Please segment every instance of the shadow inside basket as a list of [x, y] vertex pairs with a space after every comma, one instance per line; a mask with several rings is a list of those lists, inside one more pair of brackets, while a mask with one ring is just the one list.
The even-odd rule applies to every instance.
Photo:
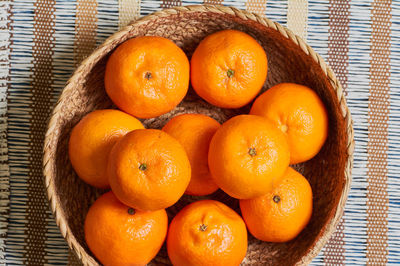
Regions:
[[[346, 129], [337, 97], [326, 76], [315, 61], [290, 40], [286, 38], [276, 31], [250, 20], [245, 20], [231, 15], [223, 14], [193, 12], [173, 14], [153, 20], [132, 28], [127, 36], [119, 42], [131, 37], [145, 35], [157, 35], [171, 39], [181, 47], [190, 57], [200, 40], [216, 31], [229, 28], [241, 30], [256, 38], [266, 51], [269, 63], [268, 76], [263, 91], [280, 82], [294, 82], [310, 87], [318, 93], [327, 108], [329, 115], [329, 133], [327, 141], [318, 155], [308, 162], [295, 166], [309, 181], [313, 190], [313, 214], [310, 222], [298, 237], [288, 243], [269, 243], [256, 240], [249, 234], [248, 254], [242, 264], [247, 265], [253, 264], [290, 265], [298, 262], [313, 246], [322, 234], [325, 227], [335, 213], [345, 182], [344, 172], [347, 159], [346, 146], [347, 140]], [[57, 123], [58, 135], [54, 141], [55, 155], [54, 168], [56, 172], [54, 181], [60, 205], [72, 233], [90, 255], [84, 239], [83, 224], [88, 209], [95, 199], [104, 192], [89, 186], [79, 179], [73, 170], [68, 158], [68, 140], [71, 129], [84, 115], [96, 109], [115, 108], [105, 93], [103, 79], [108, 53], [90, 69], [86, 69], [88, 74], [80, 78], [75, 87], [60, 103], [61, 115]], [[153, 119], [141, 120], [147, 128], [160, 128], [173, 116], [183, 113], [202, 113], [210, 116], [221, 122], [237, 114], [248, 113], [250, 105], [236, 110], [223, 109], [212, 106], [202, 100], [190, 89], [184, 101], [169, 113]], [[231, 198], [219, 189], [216, 193], [205, 197], [184, 196], [173, 206], [167, 209], [170, 220], [182, 207], [195, 200], [208, 198], [222, 201], [239, 213], [238, 200]], [[152, 263], [153, 265], [169, 264], [165, 244]]]

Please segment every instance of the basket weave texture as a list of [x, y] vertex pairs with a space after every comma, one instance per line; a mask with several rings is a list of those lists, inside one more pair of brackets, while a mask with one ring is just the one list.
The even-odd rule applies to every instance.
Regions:
[[[354, 147], [352, 121], [341, 86], [333, 73], [320, 56], [299, 37], [277, 23], [257, 15], [230, 7], [202, 5], [195, 5], [163, 10], [144, 17], [111, 36], [80, 65], [65, 87], [54, 109], [49, 123], [44, 146], [44, 168], [45, 184], [52, 211], [63, 236], [84, 265], [99, 265], [90, 252], [84, 240], [83, 225], [88, 208], [103, 191], [91, 187], [79, 179], [71, 167], [68, 156], [68, 141], [71, 129], [84, 115], [96, 109], [113, 108], [112, 103], [105, 93], [103, 80], [106, 61], [111, 52], [120, 44], [130, 38], [146, 35], [155, 35], [165, 37], [172, 40], [185, 51], [189, 58], [200, 41], [209, 34], [224, 29], [235, 29], [243, 31], [251, 35], [263, 46], [268, 56], [269, 67], [267, 80], [264, 85], [263, 91], [280, 82], [292, 82], [305, 85], [316, 91], [329, 111], [329, 135], [327, 141], [319, 154], [310, 161], [295, 166], [309, 181], [312, 187], [314, 209], [310, 223], [297, 238], [287, 243], [270, 243], [259, 241], [249, 235], [249, 245], [247, 255], [242, 265], [282, 265], [307, 264], [316, 256], [332, 234], [341, 217], [350, 186]], [[182, 103], [172, 111], [157, 118], [141, 120], [147, 128], [160, 128], [175, 115], [183, 113], [204, 113], [222, 122], [235, 115], [249, 112], [249, 106], [234, 110], [222, 109], [210, 105], [199, 98], [190, 87], [188, 94]], [[220, 200], [239, 212], [238, 201], [229, 197], [220, 190], [208, 197], [197, 197], [185, 196], [176, 204], [167, 210], [170, 219], [185, 205], [201, 198], [208, 198]], [[165, 245], [150, 265], [170, 265], [166, 251]]]

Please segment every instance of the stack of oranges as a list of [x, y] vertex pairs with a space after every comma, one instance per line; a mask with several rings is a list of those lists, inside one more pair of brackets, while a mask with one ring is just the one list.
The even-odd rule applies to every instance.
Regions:
[[[322, 147], [328, 135], [328, 121], [326, 109], [316, 93], [308, 87], [291, 83], [282, 83], [272, 87], [257, 97], [266, 81], [268, 66], [267, 55], [257, 41], [245, 33], [234, 30], [224, 30], [208, 36], [198, 45], [190, 61], [182, 50], [170, 40], [156, 36], [137, 37], [124, 42], [110, 55], [105, 72], [105, 88], [108, 95], [120, 110], [97, 110], [86, 115], [72, 130], [69, 143], [69, 156], [73, 167], [80, 178], [94, 187], [112, 190], [100, 196], [90, 208], [86, 218], [84, 228], [87, 245], [99, 261], [105, 265], [145, 265], [155, 257], [165, 240], [169, 257], [173, 265], [239, 265], [247, 254], [247, 228], [254, 237], [263, 241], [280, 242], [290, 241], [302, 231], [309, 221], [312, 213], [312, 191], [307, 179], [288, 165], [304, 162], [314, 157]], [[190, 84], [198, 95], [211, 104], [224, 108], [240, 108], [254, 101], [250, 113], [236, 116], [221, 124], [204, 114], [184, 114], [173, 117], [162, 129], [146, 129], [137, 118], [153, 118], [171, 111], [183, 100]], [[241, 216], [223, 203], [213, 200], [199, 200], [186, 206], [168, 223], [166, 209], [176, 203], [183, 195], [202, 196], [211, 194], [219, 189], [239, 200]]]

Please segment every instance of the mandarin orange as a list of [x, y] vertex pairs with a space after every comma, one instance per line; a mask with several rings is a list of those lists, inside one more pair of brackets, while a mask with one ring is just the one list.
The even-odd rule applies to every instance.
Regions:
[[105, 88], [107, 93], [111, 99], [120, 109], [137, 117], [142, 118], [148, 118], [155, 117], [168, 112], [178, 105], [187, 93], [189, 82], [189, 72], [190, 68], [188, 59], [184, 52], [173, 42], [165, 38], [154, 36], [143, 36], [134, 38], [126, 41], [116, 48], [110, 57], [107, 63], [105, 73]]
[[235, 30], [223, 30], [210, 35], [203, 39], [196, 49], [191, 59], [191, 84], [198, 95], [210, 103], [217, 106], [225, 108], [237, 108], [248, 104], [258, 93], [261, 89], [267, 77], [268, 63], [265, 51], [257, 41], [246, 33]]
[[177, 214], [173, 219], [170, 225], [167, 238], [167, 248], [169, 257], [173, 265], [180, 266], [191, 266], [200, 265], [209, 266], [213, 265], [218, 266], [220, 265], [229, 266], [239, 265], [245, 257], [247, 250], [247, 233], [245, 224], [240, 216], [234, 211], [224, 204], [220, 202], [212, 200], [201, 200], [188, 205]]
[[211, 139], [220, 125], [217, 121], [205, 115], [199, 114], [184, 114], [172, 118], [163, 128], [163, 130], [178, 140], [184, 147], [188, 156], [191, 166], [191, 179], [185, 193], [191, 195], [196, 195], [198, 196], [211, 194], [216, 191], [218, 187], [211, 176], [208, 165], [208, 152]]
[[280, 129], [287, 137], [290, 149], [291, 156], [290, 163], [293, 164], [304, 162], [312, 158], [319, 152], [328, 136], [328, 116], [327, 111], [323, 103], [316, 93], [311, 89], [305, 86], [291, 83], [283, 83], [274, 86], [265, 92], [256, 99], [251, 109], [250, 114], [264, 116], [274, 123], [276, 127]]
[[137, 129], [142, 129], [143, 127], [139, 120], [121, 111], [109, 109], [110, 110], [100, 110], [94, 111], [88, 114], [83, 118], [79, 122], [72, 130], [69, 141], [69, 158], [74, 169], [80, 178], [90, 185], [100, 188], [108, 188], [109, 184], [106, 167], [109, 154], [113, 146], [122, 136], [131, 131]]
[[283, 177], [275, 182], [272, 190], [262, 196], [252, 199], [244, 200], [240, 200], [240, 206], [242, 214], [248, 228], [252, 235], [261, 240], [272, 242], [284, 242], [289, 241], [296, 237], [304, 228], [308, 223], [312, 214], [312, 192], [311, 187], [307, 180], [299, 173], [292, 168], [288, 167]]
[[160, 249], [166, 237], [168, 225], [168, 217], [164, 209], [151, 212], [136, 210], [121, 203], [111, 191], [99, 197], [90, 208], [85, 220], [84, 229], [86, 242], [89, 248], [100, 262], [105, 265], [119, 266], [140, 265], [145, 265], [151, 261], [156, 255]]
[[221, 189], [234, 198], [243, 199], [253, 198], [265, 194], [272, 188], [272, 184], [275, 179], [279, 179], [284, 173], [289, 164], [290, 157], [288, 144], [284, 134], [265, 118], [259, 116], [249, 115], [240, 115], [230, 119], [224, 123], [211, 140], [208, 159], [210, 171], [216, 183]]
[[127, 205], [136, 209], [145, 210], [155, 210], [167, 208], [177, 202], [184, 193], [190, 181], [191, 173], [190, 162], [184, 149], [180, 143], [168, 134], [160, 130], [152, 129], [139, 129], [126, 134], [122, 139], [115, 144], [110, 154], [108, 164], [108, 172], [110, 185], [112, 190], [120, 201]]

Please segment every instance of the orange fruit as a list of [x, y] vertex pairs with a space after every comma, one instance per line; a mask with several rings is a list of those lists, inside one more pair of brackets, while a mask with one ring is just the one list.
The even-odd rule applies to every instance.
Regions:
[[247, 232], [245, 224], [241, 217], [234, 211], [227, 206], [220, 202], [212, 200], [201, 200], [188, 205], [179, 212], [173, 219], [168, 230], [167, 243], [167, 248], [169, 257], [173, 265], [179, 266], [210, 265], [222, 265], [226, 266], [239, 265], [245, 257], [247, 250]]
[[78, 123], [72, 130], [69, 141], [69, 157], [72, 165], [78, 176], [87, 183], [98, 188], [109, 188], [109, 183], [106, 168], [109, 153], [117, 140], [130, 131], [137, 129], [142, 129], [143, 127], [139, 120], [121, 111], [109, 109], [110, 110], [99, 110], [91, 112], [81, 119]]
[[209, 171], [208, 162], [208, 152], [211, 139], [220, 125], [217, 121], [205, 115], [199, 114], [183, 114], [173, 118], [164, 126], [163, 130], [179, 141], [185, 149], [191, 165], [191, 179], [185, 193], [191, 195], [207, 195], [216, 191], [218, 187], [213, 180]]
[[126, 41], [119, 46], [112, 54], [107, 63], [105, 73], [105, 88], [107, 93], [113, 102], [122, 110], [137, 117], [144, 118], [148, 118], [155, 117], [168, 112], [178, 105], [187, 93], [189, 82], [189, 70], [190, 68], [188, 59], [184, 52], [173, 42], [165, 38], [154, 36], [143, 36], [134, 38]]
[[165, 210], [159, 210], [151, 212], [136, 210], [121, 203], [111, 191], [100, 196], [90, 208], [85, 220], [84, 229], [86, 242], [89, 248], [100, 262], [105, 265], [121, 266], [128, 265], [145, 265], [153, 259], [160, 249], [166, 237], [168, 226], [168, 218]]
[[208, 36], [200, 42], [193, 55], [190, 62], [191, 70], [191, 84], [198, 95], [210, 103], [217, 106], [225, 108], [237, 108], [248, 104], [258, 93], [266, 80], [268, 65], [267, 57], [264, 50], [258, 42], [253, 38], [245, 33], [235, 30], [225, 30], [214, 33]]
[[303, 176], [289, 166], [283, 177], [275, 182], [273, 189], [264, 195], [253, 199], [244, 200], [240, 200], [240, 206], [242, 215], [251, 234], [258, 239], [271, 242], [285, 242], [294, 239], [304, 228], [309, 222], [312, 212], [312, 191], [309, 183]]
[[108, 172], [110, 185], [112, 190], [120, 201], [127, 205], [136, 209], [145, 210], [155, 210], [167, 208], [177, 202], [186, 189], [190, 181], [191, 172], [190, 163], [184, 149], [180, 143], [166, 133], [160, 130], [150, 129], [135, 130], [127, 134], [119, 141], [115, 145], [110, 153], [108, 165]]
[[250, 114], [263, 116], [269, 119], [287, 136], [291, 155], [290, 164], [300, 163], [308, 160], [315, 156], [321, 149], [328, 135], [328, 115], [323, 103], [315, 92], [309, 88], [301, 85], [290, 83], [284, 83], [274, 86], [259, 96], [255, 101], [251, 109]]
[[234, 198], [243, 199], [253, 198], [265, 194], [271, 189], [273, 180], [281, 178], [289, 164], [290, 157], [288, 144], [284, 134], [266, 119], [260, 116], [248, 115], [240, 115], [230, 119], [224, 123], [211, 140], [208, 159], [210, 170], [215, 182], [221, 189]]

